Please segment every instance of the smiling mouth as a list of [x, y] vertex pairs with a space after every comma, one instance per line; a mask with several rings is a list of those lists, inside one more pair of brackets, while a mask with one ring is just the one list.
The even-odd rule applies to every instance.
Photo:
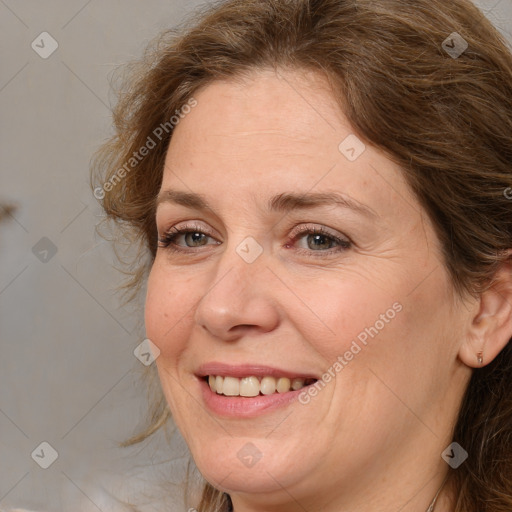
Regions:
[[229, 376], [218, 376], [210, 375], [203, 378], [209, 385], [211, 391], [221, 395], [232, 397], [254, 397], [264, 395], [280, 394], [299, 390], [315, 383], [317, 379], [307, 378], [309, 379], [299, 378], [290, 379], [286, 377], [277, 378], [270, 376], [259, 377], [251, 376], [240, 378]]

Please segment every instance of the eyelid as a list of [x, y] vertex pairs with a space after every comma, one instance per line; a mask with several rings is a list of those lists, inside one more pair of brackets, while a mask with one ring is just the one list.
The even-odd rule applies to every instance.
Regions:
[[[348, 236], [338, 231], [319, 224], [304, 222], [295, 225], [293, 228], [288, 227], [287, 230], [291, 231], [289, 236], [293, 237], [298, 234], [311, 230], [318, 231], [322, 231], [322, 233], [337, 237], [345, 238], [348, 242], [352, 242]], [[190, 221], [183, 221], [176, 224], [167, 229], [163, 230], [162, 236], [169, 234], [171, 230], [175, 232], [179, 230], [196, 230], [201, 231], [215, 238], [217, 235], [210, 227], [206, 227], [196, 220]]]
[[189, 231], [196, 230], [215, 238], [217, 236], [213, 230], [208, 226], [200, 223], [200, 221], [194, 220], [185, 221], [181, 221], [176, 224], [174, 224], [170, 227], [163, 230], [161, 235], [159, 231], [159, 238], [180, 231], [188, 230]]
[[290, 238], [295, 239], [296, 236], [305, 233], [313, 231], [335, 238], [346, 240], [347, 243], [352, 243], [351, 239], [346, 235], [336, 230], [327, 227], [322, 225], [318, 225], [313, 223], [302, 223], [291, 230]]

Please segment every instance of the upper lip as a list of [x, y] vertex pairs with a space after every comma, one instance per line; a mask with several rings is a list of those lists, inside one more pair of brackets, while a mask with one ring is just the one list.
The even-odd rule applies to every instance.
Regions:
[[229, 376], [241, 378], [251, 376], [259, 377], [270, 376], [277, 378], [282, 377], [286, 377], [290, 379], [296, 378], [311, 379], [317, 379], [319, 378], [309, 372], [296, 371], [267, 366], [262, 364], [239, 364], [235, 365], [218, 362], [210, 362], [201, 365], [196, 371], [196, 375], [200, 377], [211, 376]]

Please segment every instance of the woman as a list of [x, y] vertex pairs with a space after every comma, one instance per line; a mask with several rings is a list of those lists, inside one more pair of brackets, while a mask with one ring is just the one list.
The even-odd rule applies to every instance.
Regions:
[[198, 511], [372, 511], [503, 512], [512, 510], [512, 204], [506, 192], [512, 184], [512, 57], [500, 35], [469, 1], [417, 0], [233, 0], [213, 5], [176, 33], [164, 33], [131, 71], [115, 112], [116, 135], [103, 147], [96, 162], [95, 192], [107, 214], [141, 242], [141, 254], [149, 255], [147, 266], [138, 257], [132, 286], [141, 285], [148, 270], [145, 322], [163, 393], [155, 402], [148, 428], [124, 444], [142, 441], [173, 417], [206, 481]]

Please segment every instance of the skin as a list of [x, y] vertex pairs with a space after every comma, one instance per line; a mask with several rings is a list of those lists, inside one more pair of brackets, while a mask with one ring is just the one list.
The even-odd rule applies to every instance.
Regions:
[[[399, 168], [385, 154], [368, 144], [357, 160], [350, 162], [337, 147], [353, 131], [321, 75], [296, 71], [259, 70], [242, 80], [216, 81], [195, 94], [197, 105], [176, 127], [167, 153], [161, 195], [169, 189], [203, 194], [212, 207], [203, 211], [164, 201], [157, 208], [156, 221], [160, 238], [173, 226], [197, 225], [208, 234], [205, 246], [181, 236], [174, 240], [179, 253], [160, 246], [149, 277], [146, 306], [146, 333], [161, 352], [156, 362], [164, 395], [200, 471], [210, 483], [231, 495], [236, 512], [261, 511], [425, 511], [442, 482], [449, 467], [439, 456], [451, 442], [451, 433], [478, 351], [483, 349], [488, 364], [510, 337], [510, 312], [495, 293], [488, 300], [457, 297], [453, 290], [431, 222], [406, 184]], [[294, 403], [251, 419], [218, 417], [205, 407], [195, 373], [200, 364], [216, 360], [230, 364], [257, 363], [322, 376], [359, 335], [397, 302], [402, 308], [308, 404]], [[266, 211], [268, 198], [284, 192], [334, 192], [343, 194], [374, 211], [371, 217], [337, 205], [283, 212]], [[291, 237], [297, 226], [325, 227], [330, 232], [353, 243], [348, 249], [322, 239], [319, 249], [307, 232]], [[254, 237], [264, 252], [252, 263], [245, 262], [235, 250], [246, 237]], [[263, 454], [255, 466], [245, 467], [236, 454], [249, 441]], [[447, 486], [436, 507], [436, 512], [453, 510]]]

